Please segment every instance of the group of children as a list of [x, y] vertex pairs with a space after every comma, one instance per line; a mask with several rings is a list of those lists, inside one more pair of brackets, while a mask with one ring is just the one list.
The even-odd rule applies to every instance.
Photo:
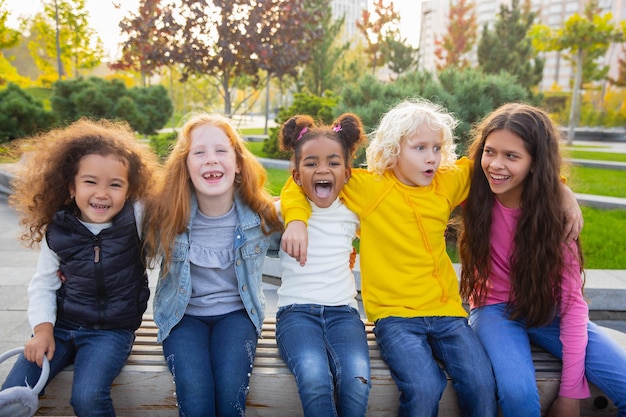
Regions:
[[[355, 114], [342, 114], [332, 126], [319, 125], [309, 116], [295, 115], [280, 128], [280, 147], [293, 152], [293, 171], [277, 202], [265, 189], [266, 173], [227, 117], [196, 113], [185, 122], [163, 169], [159, 170], [153, 156], [137, 143], [128, 127], [117, 123], [82, 121], [37, 137], [37, 152], [17, 178], [11, 200], [25, 229], [23, 241], [42, 246], [37, 269], [29, 287], [29, 318], [33, 333], [2, 387], [35, 384], [44, 355], [50, 360], [50, 379], [69, 363], [75, 364], [71, 403], [77, 416], [115, 416], [109, 388], [128, 357], [148, 299], [147, 267], [161, 264], [154, 300], [154, 316], [167, 365], [173, 376], [180, 416], [244, 416], [250, 375], [266, 307], [261, 278], [265, 255], [277, 251], [283, 268], [278, 304], [276, 334], [279, 352], [294, 375], [305, 417], [365, 416], [371, 386], [367, 340], [357, 304], [355, 283], [350, 268], [354, 238], [360, 237], [361, 288], [366, 317], [375, 324], [376, 341], [400, 392], [398, 416], [434, 416], [450, 375], [463, 416], [515, 416], [540, 416], [540, 404], [529, 343], [539, 345], [564, 361], [560, 390], [549, 416], [579, 416], [580, 400], [589, 396], [588, 380], [602, 390], [626, 417], [626, 351], [589, 320], [583, 294], [584, 274], [579, 239], [583, 219], [573, 193], [562, 183], [558, 132], [543, 110], [523, 104], [508, 104], [494, 111], [476, 129], [468, 158], [456, 158], [453, 133], [457, 120], [443, 108], [425, 100], [403, 101], [384, 115], [366, 150], [368, 169], [352, 169], [355, 150], [367, 140], [361, 121]], [[463, 227], [459, 241], [462, 268], [460, 288], [443, 237], [452, 211], [462, 205]], [[470, 302], [470, 319], [461, 302]]]

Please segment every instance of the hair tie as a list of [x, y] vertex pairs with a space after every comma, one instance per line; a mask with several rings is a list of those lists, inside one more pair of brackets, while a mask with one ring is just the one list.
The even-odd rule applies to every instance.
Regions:
[[299, 141], [308, 130], [308, 127], [304, 127], [301, 131], [299, 135], [296, 140]]
[[342, 130], [342, 128], [340, 124], [338, 123], [334, 125], [332, 129], [335, 132], [341, 132]]

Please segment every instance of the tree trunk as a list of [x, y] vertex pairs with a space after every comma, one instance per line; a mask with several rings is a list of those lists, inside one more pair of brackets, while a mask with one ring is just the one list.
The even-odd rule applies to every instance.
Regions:
[[580, 87], [582, 79], [582, 63], [583, 51], [580, 47], [576, 54], [576, 64], [574, 82], [571, 102], [567, 142], [568, 146], [572, 144], [574, 139], [575, 130], [580, 111]]
[[231, 91], [229, 85], [229, 78], [226, 74], [222, 78], [222, 85], [224, 96], [224, 115], [230, 118], [232, 117], [232, 110]]
[[268, 133], [269, 110], [270, 92], [270, 86], [271, 74], [272, 73], [268, 72], [266, 90], [265, 111], [265, 115], [264, 134], [267, 135]]

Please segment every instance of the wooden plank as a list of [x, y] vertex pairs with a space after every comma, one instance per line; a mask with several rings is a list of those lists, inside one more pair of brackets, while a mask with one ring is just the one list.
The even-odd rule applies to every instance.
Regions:
[[[137, 332], [137, 337], [127, 364], [112, 386], [112, 396], [118, 416], [159, 417], [177, 417], [174, 383], [163, 358], [161, 345], [156, 342], [157, 327], [148, 315]], [[263, 326], [263, 336], [259, 341], [247, 401], [246, 417], [301, 417], [303, 414], [294, 378], [280, 357], [276, 344], [274, 319], [268, 319]], [[371, 362], [371, 377], [372, 387], [369, 398], [367, 417], [396, 417], [400, 395], [385, 363], [380, 356], [373, 332], [373, 324], [366, 323]], [[533, 346], [533, 356], [542, 406], [542, 414], [546, 413], [549, 406], [557, 396], [560, 380], [561, 362], [551, 355]], [[73, 411], [69, 403], [70, 389], [73, 375], [72, 367], [68, 367], [50, 383], [41, 399], [37, 416], [73, 416]], [[597, 398], [606, 398], [596, 387], [592, 386], [592, 397], [581, 402], [581, 416], [610, 417], [616, 415], [616, 408], [610, 401], [602, 410], [593, 405]], [[440, 402], [439, 416], [460, 417], [456, 396], [452, 384], [450, 380]]]

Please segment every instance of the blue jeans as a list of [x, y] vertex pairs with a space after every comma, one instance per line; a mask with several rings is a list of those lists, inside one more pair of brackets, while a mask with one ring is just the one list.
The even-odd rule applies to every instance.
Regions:
[[279, 308], [277, 315], [276, 335], [279, 352], [295, 377], [305, 417], [365, 417], [370, 386], [369, 353], [364, 325], [357, 310], [349, 306], [327, 306], [308, 304], [295, 304]]
[[197, 316], [185, 315], [163, 342], [163, 351], [168, 367], [174, 378], [179, 412], [180, 417], [214, 416], [223, 417], [244, 415], [246, 401], [257, 343], [257, 333], [245, 310], [239, 310], [234, 312], [217, 316]]
[[487, 417], [497, 416], [497, 407], [494, 376], [487, 356], [480, 342], [468, 324], [466, 319], [461, 317], [387, 317], [377, 321], [374, 330], [382, 357], [388, 365], [400, 392], [400, 405], [398, 415], [402, 417], [437, 417], [439, 402], [447, 383], [447, 378], [439, 362], [450, 376], [456, 392], [462, 416]]
[[[498, 392], [498, 399], [504, 416], [540, 416], [540, 399], [535, 377], [535, 370], [532, 359], [530, 342], [541, 347], [560, 359], [562, 358], [562, 345], [560, 339], [560, 322], [558, 316], [553, 322], [546, 326], [526, 328], [524, 320], [509, 320], [505, 302], [473, 309], [470, 314], [470, 324], [482, 342], [491, 360], [495, 375]], [[605, 393], [618, 407], [618, 416], [626, 417], [626, 351], [594, 323], [588, 322], [588, 341], [585, 362], [585, 372], [587, 379]]]
[[[81, 417], [90, 416], [116, 416], [110, 394], [111, 385], [122, 369], [131, 351], [135, 335], [133, 330], [99, 330], [83, 328], [67, 329], [54, 327], [55, 349], [54, 357], [50, 362], [50, 372], [49, 381], [64, 368], [73, 363], [74, 367], [74, 376], [70, 402], [77, 416]], [[35, 363], [30, 362], [20, 355], [3, 384], [2, 389], [14, 386], [25, 386], [25, 380], [31, 386], [37, 383], [42, 369]]]

